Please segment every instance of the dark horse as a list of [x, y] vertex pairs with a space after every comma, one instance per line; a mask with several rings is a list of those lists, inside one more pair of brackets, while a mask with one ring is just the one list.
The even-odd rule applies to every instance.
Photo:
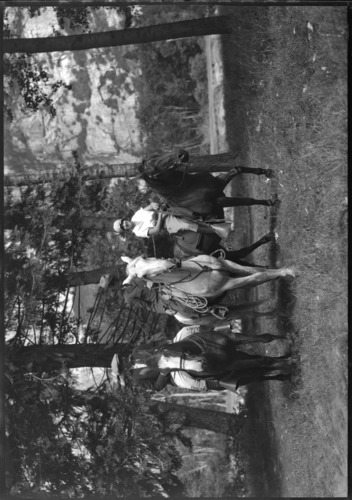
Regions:
[[[251, 173], [257, 175], [265, 175], [268, 177], [272, 177], [273, 172], [269, 169], [243, 167], [239, 166], [226, 173], [216, 176], [208, 172], [191, 174], [187, 173], [185, 164], [180, 162], [175, 162], [173, 166], [166, 168], [162, 168], [154, 173], [142, 173], [139, 179], [145, 182], [147, 186], [163, 198], [170, 207], [181, 207], [189, 209], [196, 215], [207, 216], [211, 215], [220, 219], [224, 217], [223, 207], [230, 207], [255, 204], [269, 206], [276, 204], [277, 200], [264, 199], [260, 200], [251, 198], [237, 197], [226, 197], [224, 190], [227, 184], [237, 175], [241, 173]], [[139, 180], [139, 186], [142, 191], [141, 183]]]
[[251, 245], [238, 250], [228, 250], [221, 245], [221, 238], [214, 233], [204, 234], [191, 231], [183, 231], [182, 233], [174, 235], [161, 234], [149, 239], [147, 252], [149, 257], [166, 258], [170, 258], [174, 257], [182, 259], [197, 255], [205, 254], [209, 255], [215, 252], [222, 252], [225, 258], [243, 265], [250, 266], [253, 265], [240, 259], [246, 257], [256, 249], [265, 244], [275, 240], [276, 237], [274, 233], [268, 233], [259, 240]]
[[250, 354], [239, 350], [240, 346], [249, 342], [268, 342], [285, 337], [266, 334], [250, 337], [238, 336], [230, 332], [223, 333], [219, 330], [201, 327], [199, 333], [193, 333], [180, 341], [148, 349], [137, 349], [134, 355], [134, 362], [139, 368], [143, 365], [147, 368], [158, 371], [165, 376], [173, 372], [184, 371], [194, 379], [205, 380], [214, 380], [220, 382], [221, 387], [236, 391], [239, 386], [248, 384], [255, 381], [273, 380], [283, 380], [289, 377], [291, 369], [291, 361], [288, 356], [273, 357]]

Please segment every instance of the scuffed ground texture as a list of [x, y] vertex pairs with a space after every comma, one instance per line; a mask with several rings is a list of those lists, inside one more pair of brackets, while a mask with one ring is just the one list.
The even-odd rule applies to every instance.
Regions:
[[[264, 198], [277, 193], [281, 201], [279, 208], [255, 207], [234, 209], [234, 220], [247, 229], [245, 233], [249, 241], [256, 240], [272, 228], [279, 233], [279, 243], [257, 250], [253, 255], [253, 261], [279, 267], [284, 264], [296, 267], [298, 274], [295, 281], [264, 284], [251, 292], [251, 298], [264, 298], [268, 300], [261, 310], [276, 306], [281, 317], [249, 321], [246, 327], [257, 332], [285, 333], [287, 340], [266, 346], [263, 350], [272, 355], [291, 353], [295, 360], [293, 380], [286, 382], [270, 382], [249, 388], [248, 429], [241, 435], [249, 453], [248, 476], [252, 495], [292, 497], [343, 497], [347, 495], [347, 10], [343, 7], [242, 7], [240, 16], [233, 15], [234, 34], [222, 37], [227, 141], [231, 150], [240, 152], [238, 164], [254, 167], [267, 167], [275, 169], [275, 179], [266, 182], [264, 177], [242, 176], [240, 181], [234, 179], [232, 189], [242, 195]], [[235, 9], [223, 6], [219, 8], [219, 14], [235, 14]]]

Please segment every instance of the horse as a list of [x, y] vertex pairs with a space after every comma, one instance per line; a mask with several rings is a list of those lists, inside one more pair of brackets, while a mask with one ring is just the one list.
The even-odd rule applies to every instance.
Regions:
[[270, 169], [252, 168], [239, 166], [232, 169], [231, 171], [215, 176], [208, 172], [194, 173], [190, 174], [186, 172], [186, 166], [180, 169], [181, 164], [176, 162], [176, 168], [165, 168], [153, 173], [148, 173], [144, 172], [140, 174], [137, 183], [138, 187], [142, 192], [146, 192], [148, 187], [164, 199], [169, 206], [189, 209], [197, 216], [212, 216], [220, 219], [224, 218], [224, 207], [229, 207], [255, 205], [273, 206], [278, 204], [277, 198], [269, 199], [257, 199], [241, 197], [227, 197], [224, 192], [226, 185], [237, 175], [243, 173], [251, 173], [257, 175], [265, 175], [270, 178], [274, 174]]
[[183, 259], [194, 256], [204, 254], [211, 255], [217, 253], [222, 254], [227, 259], [246, 266], [251, 266], [264, 267], [266, 266], [259, 266], [240, 260], [246, 257], [256, 249], [263, 245], [273, 241], [277, 241], [277, 234], [273, 232], [268, 233], [257, 241], [247, 247], [237, 250], [228, 250], [220, 244], [221, 238], [215, 233], [204, 234], [191, 231], [183, 231], [181, 234], [169, 235], [162, 234], [155, 236], [148, 242], [147, 257], [166, 258], [170, 258], [175, 257], [179, 259]]
[[[147, 250], [147, 257], [185, 259], [196, 255], [222, 253], [225, 257], [225, 259], [230, 260], [242, 265], [260, 267], [264, 269], [267, 266], [260, 266], [241, 260], [259, 247], [271, 241], [277, 241], [277, 234], [273, 232], [267, 234], [259, 240], [251, 245], [238, 250], [228, 250], [220, 245], [220, 237], [215, 234], [203, 234], [190, 231], [186, 231], [179, 235], [169, 235], [161, 234], [150, 239]], [[219, 321], [220, 317], [229, 321], [236, 319], [242, 319], [250, 315], [254, 317], [270, 316], [271, 317], [275, 315], [275, 311], [267, 312], [263, 312], [255, 311], [255, 308], [263, 302], [261, 301], [244, 304], [230, 305], [223, 305], [219, 304], [219, 300], [215, 301], [208, 300], [209, 305], [212, 306], [208, 312], [200, 312], [195, 310], [181, 302], [174, 302], [172, 306], [174, 317], [181, 323], [186, 325], [205, 324], [214, 325]], [[171, 310], [160, 295], [154, 302], [152, 309], [157, 308], [157, 312], [171, 311]], [[161, 300], [164, 304], [159, 304]]]
[[216, 299], [230, 290], [246, 287], [252, 287], [280, 277], [295, 276], [293, 268], [269, 269], [264, 269], [257, 267], [244, 266], [228, 260], [206, 255], [199, 255], [182, 261], [171, 259], [145, 258], [141, 255], [133, 259], [122, 257], [123, 261], [127, 263], [127, 277], [123, 284], [127, 283], [134, 277], [145, 277], [153, 283], [162, 283], [172, 294], [182, 298], [188, 296]]
[[276, 311], [259, 312], [254, 309], [263, 303], [263, 300], [236, 304], [227, 305], [221, 304], [222, 297], [215, 299], [207, 299], [207, 303], [206, 307], [199, 303], [200, 299], [186, 296], [183, 298], [177, 295], [170, 294], [169, 289], [165, 288], [160, 284], [149, 287], [146, 281], [140, 278], [134, 277], [129, 281], [129, 285], [124, 289], [124, 300], [128, 305], [138, 307], [146, 311], [152, 311], [161, 314], [165, 314], [173, 316], [179, 322], [186, 325], [216, 325], [219, 321], [223, 322], [225, 320], [230, 323], [234, 320], [249, 317], [272, 317], [276, 315]]
[[282, 380], [289, 376], [291, 367], [291, 360], [286, 356], [273, 357], [250, 354], [239, 350], [240, 346], [250, 342], [270, 342], [274, 340], [285, 338], [284, 336], [275, 336], [268, 333], [263, 335], [248, 337], [240, 335], [240, 340], [236, 334], [200, 327], [196, 333], [192, 333], [178, 342], [164, 344], [155, 348], [136, 348], [133, 352], [130, 360], [133, 367], [139, 370], [144, 369], [147, 377], [150, 370], [160, 372], [163, 376], [172, 373], [175, 377], [175, 372], [185, 372], [193, 378], [200, 380], [217, 380], [223, 388], [236, 391], [239, 386], [248, 384], [255, 381], [262, 381], [271, 379]]

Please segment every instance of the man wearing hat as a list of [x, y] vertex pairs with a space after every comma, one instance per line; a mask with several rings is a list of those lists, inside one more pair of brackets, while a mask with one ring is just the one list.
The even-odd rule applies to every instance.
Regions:
[[131, 230], [138, 237], [146, 238], [155, 235], [164, 229], [170, 234], [175, 234], [181, 231], [190, 231], [202, 233], [214, 233], [222, 238], [226, 238], [230, 231], [231, 224], [223, 222], [213, 224], [201, 221], [197, 221], [192, 218], [193, 214], [190, 210], [182, 208], [169, 209], [165, 211], [160, 210], [159, 205], [153, 202], [148, 206], [137, 211], [130, 220], [122, 218], [116, 220], [113, 226], [115, 232], [122, 234], [127, 231]]

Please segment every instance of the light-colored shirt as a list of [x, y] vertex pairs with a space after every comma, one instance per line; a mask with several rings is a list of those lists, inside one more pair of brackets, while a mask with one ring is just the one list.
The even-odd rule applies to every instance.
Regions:
[[131, 221], [136, 222], [136, 224], [132, 230], [134, 234], [138, 237], [142, 237], [147, 238], [149, 229], [153, 228], [156, 224], [155, 216], [155, 212], [147, 210], [141, 208], [135, 213], [131, 219]]

